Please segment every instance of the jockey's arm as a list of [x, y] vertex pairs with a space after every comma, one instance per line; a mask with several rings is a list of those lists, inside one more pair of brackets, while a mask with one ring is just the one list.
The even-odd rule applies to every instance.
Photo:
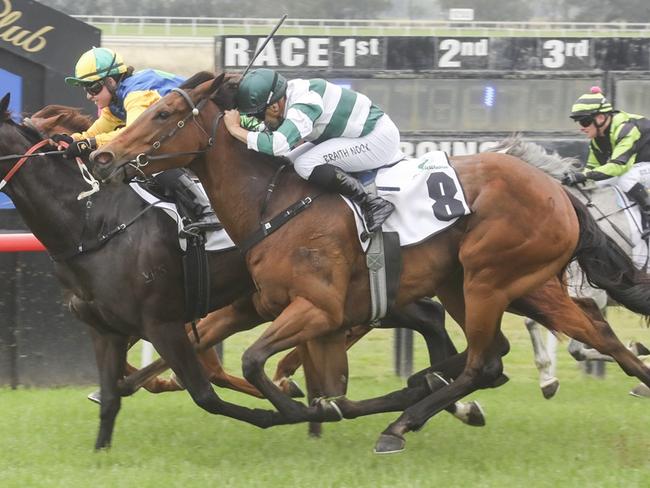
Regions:
[[248, 148], [260, 152], [274, 156], [287, 156], [289, 152], [303, 142], [308, 135], [312, 133], [315, 121], [322, 113], [322, 104], [312, 103], [295, 103], [288, 109], [286, 118], [284, 120], [276, 130], [272, 132], [268, 131], [249, 133], [246, 141]]
[[111, 132], [125, 123], [122, 120], [112, 114], [108, 107], [102, 108], [102, 110], [98, 119], [85, 131], [71, 134], [71, 136], [75, 141], [94, 138], [100, 134]]
[[115, 116], [108, 108], [104, 108], [100, 117], [87, 131], [79, 134], [72, 134], [75, 140], [94, 137], [98, 148], [106, 144], [111, 141], [122, 131], [125, 126], [129, 126], [134, 121], [150, 106], [156, 102], [161, 98], [157, 91], [150, 90], [145, 91], [135, 91], [128, 94], [124, 101], [124, 106], [126, 113], [126, 121]]
[[622, 125], [619, 131], [619, 137], [610, 157], [608, 161], [603, 165], [599, 165], [591, 149], [587, 165], [587, 177], [597, 181], [620, 176], [626, 173], [632, 166], [636, 159], [636, 154], [637, 150], [636, 145], [641, 135], [638, 129], [633, 125], [628, 126]]

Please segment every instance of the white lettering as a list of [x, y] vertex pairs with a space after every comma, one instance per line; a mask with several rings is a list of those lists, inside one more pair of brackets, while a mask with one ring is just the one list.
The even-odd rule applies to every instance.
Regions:
[[329, 66], [328, 54], [329, 38], [309, 38], [308, 43], [308, 67], [325, 67]]
[[300, 53], [296, 53], [297, 50], [305, 50], [305, 43], [303, 39], [295, 37], [291, 37], [282, 41], [281, 46], [281, 53], [280, 57], [281, 61], [284, 66], [293, 67], [303, 65], [305, 60], [305, 55]]
[[224, 48], [224, 66], [247, 66], [250, 61], [248, 50], [249, 48], [249, 43], [247, 39], [241, 38], [226, 38]]
[[[260, 53], [257, 58], [253, 64], [256, 66], [278, 66], [278, 59], [275, 45], [273, 42], [269, 42]], [[265, 40], [264, 38], [259, 38], [257, 43], [256, 52], [260, 49]]]

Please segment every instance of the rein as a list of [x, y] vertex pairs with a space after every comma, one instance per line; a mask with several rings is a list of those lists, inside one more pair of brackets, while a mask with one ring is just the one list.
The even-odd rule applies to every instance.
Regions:
[[11, 155], [0, 157], [0, 161], [18, 158], [20, 158], [14, 165], [0, 183], [0, 190], [6, 186], [7, 184], [15, 174], [30, 157], [45, 156], [50, 155], [61, 154], [65, 151], [37, 152], [36, 151], [49, 144], [49, 140], [45, 139], [29, 148], [25, 154], [21, 155]]
[[[224, 114], [220, 111], [215, 119], [211, 131], [209, 135], [196, 118], [209, 99], [204, 98], [195, 105], [188, 94], [183, 90], [179, 88], [175, 88], [171, 90], [182, 96], [191, 109], [190, 113], [177, 123], [173, 129], [153, 143], [151, 149], [147, 152], [138, 154], [134, 160], [136, 169], [146, 166], [151, 161], [171, 158], [181, 156], [205, 154], [214, 143], [219, 121]], [[151, 153], [155, 151], [161, 147], [162, 142], [174, 136], [178, 131], [184, 127], [190, 118], [207, 137], [207, 147], [201, 150], [170, 153], [152, 156]], [[131, 161], [125, 164], [133, 165]]]
[[[629, 239], [624, 231], [619, 227], [611, 221], [610, 216], [606, 214], [594, 203], [589, 194], [582, 189], [576, 186], [576, 190], [585, 198], [586, 202], [586, 206], [596, 209], [601, 216], [601, 217], [595, 220], [598, 221], [605, 220], [612, 228], [630, 247], [630, 248], [634, 248], [634, 243]], [[625, 209], [619, 209], [614, 213], [618, 213], [623, 210], [624, 210], [630, 207], [626, 207]]]

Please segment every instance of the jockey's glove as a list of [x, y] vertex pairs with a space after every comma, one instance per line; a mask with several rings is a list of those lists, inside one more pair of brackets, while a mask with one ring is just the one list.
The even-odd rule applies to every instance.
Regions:
[[50, 139], [58, 146], [63, 142], [67, 145], [68, 145], [74, 142], [74, 140], [70, 135], [66, 134], [53, 134]]
[[562, 180], [563, 185], [571, 186], [575, 186], [579, 184], [587, 182], [587, 177], [584, 173], [580, 172], [570, 172], [565, 175]]
[[70, 142], [63, 156], [67, 159], [73, 159], [78, 157], [84, 159], [86, 159], [90, 154], [93, 151], [98, 147], [94, 138], [90, 138]]

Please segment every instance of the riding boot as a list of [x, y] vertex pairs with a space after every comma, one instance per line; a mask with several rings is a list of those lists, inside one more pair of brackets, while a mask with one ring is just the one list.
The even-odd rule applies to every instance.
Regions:
[[380, 229], [382, 225], [394, 210], [394, 205], [390, 202], [378, 196], [369, 194], [358, 180], [336, 166], [328, 164], [316, 166], [308, 180], [331, 192], [338, 193], [349, 198], [358, 204], [363, 212], [369, 233], [372, 233]]
[[190, 213], [193, 221], [184, 227], [185, 232], [192, 232], [218, 229], [221, 225], [210, 205], [209, 201], [198, 185], [190, 176], [186, 170], [180, 169], [173, 169], [163, 172], [155, 177], [156, 181], [162, 185], [164, 189], [172, 194], [176, 202]]
[[639, 205], [642, 218], [644, 231], [643, 236], [647, 235], [650, 231], [650, 196], [644, 185], [638, 182], [626, 193], [627, 197]]

